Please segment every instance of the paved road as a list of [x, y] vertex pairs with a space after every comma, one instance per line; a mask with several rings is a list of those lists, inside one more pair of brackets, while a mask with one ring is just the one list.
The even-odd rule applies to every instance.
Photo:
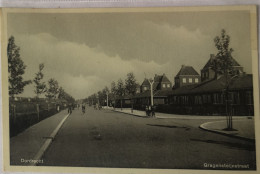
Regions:
[[245, 165], [249, 164], [250, 169], [255, 169], [255, 148], [254, 143], [204, 131], [197, 127], [201, 122], [196, 123], [189, 121], [170, 119], [142, 118], [106, 110], [97, 110], [87, 107], [84, 115], [77, 109], [69, 116], [53, 142], [46, 152], [43, 158], [45, 166], [71, 166], [94, 167], [110, 167], [143, 168], [203, 169], [204, 163], [213, 164], [238, 164]]

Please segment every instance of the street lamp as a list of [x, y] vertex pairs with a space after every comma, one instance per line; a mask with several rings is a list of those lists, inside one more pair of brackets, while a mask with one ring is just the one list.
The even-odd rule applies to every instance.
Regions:
[[107, 109], [108, 107], [108, 94], [109, 94], [107, 90], [106, 94], [107, 96]]
[[96, 105], [98, 110], [99, 108], [99, 97], [97, 95], [97, 104]]
[[154, 83], [153, 79], [149, 79], [148, 82], [150, 83], [151, 97], [151, 106], [153, 106], [153, 83]]

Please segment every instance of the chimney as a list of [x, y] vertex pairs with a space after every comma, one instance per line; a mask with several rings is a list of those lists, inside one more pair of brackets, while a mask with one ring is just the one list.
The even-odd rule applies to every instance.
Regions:
[[182, 64], [182, 68], [186, 67], [184, 66], [186, 65]]

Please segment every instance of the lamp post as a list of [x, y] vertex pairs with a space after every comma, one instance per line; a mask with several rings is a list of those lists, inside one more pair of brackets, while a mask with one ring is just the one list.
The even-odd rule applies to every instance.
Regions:
[[153, 79], [150, 79], [148, 80], [150, 84], [151, 96], [151, 106], [153, 106], [153, 83], [154, 83]]
[[98, 111], [99, 107], [99, 97], [97, 95], [97, 102], [96, 107], [98, 108], [96, 108]]
[[106, 93], [107, 97], [107, 101], [106, 99], [107, 102], [106, 101], [107, 104], [107, 109], [108, 107], [108, 90]]

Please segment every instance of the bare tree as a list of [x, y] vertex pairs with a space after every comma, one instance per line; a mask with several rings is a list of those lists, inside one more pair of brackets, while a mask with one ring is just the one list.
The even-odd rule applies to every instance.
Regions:
[[117, 83], [117, 89], [116, 87], [117, 91], [117, 96], [120, 97], [121, 109], [122, 111], [122, 104], [123, 100], [122, 102], [123, 97], [125, 94], [125, 87], [123, 82], [122, 79], [119, 79]]
[[48, 81], [48, 88], [46, 92], [46, 97], [49, 99], [56, 99], [59, 93], [59, 85], [57, 81], [58, 80], [56, 80], [52, 78]]
[[44, 67], [44, 65], [42, 62], [39, 66], [39, 71], [34, 75], [36, 75], [33, 81], [35, 85], [35, 89], [34, 92], [36, 93], [36, 97], [39, 98], [39, 94], [40, 95], [46, 92], [46, 86], [45, 82], [41, 82], [44, 76], [44, 73], [43, 75], [42, 71]]
[[134, 96], [136, 93], [136, 91], [137, 83], [134, 75], [133, 72], [131, 72], [127, 74], [127, 77], [125, 81], [125, 88], [126, 94]]
[[225, 79], [225, 91], [226, 105], [227, 125], [227, 130], [233, 130], [232, 117], [231, 109], [229, 103], [230, 102], [229, 97], [229, 85], [232, 78], [233, 68], [232, 54], [233, 50], [232, 48], [229, 48], [230, 42], [230, 36], [225, 33], [227, 32], [223, 29], [221, 32], [221, 36], [216, 36], [214, 40], [216, 48], [217, 48], [218, 52], [215, 59], [216, 59], [217, 64], [216, 65], [216, 70], [219, 71], [214, 73], [216, 73], [220, 72], [221, 73], [224, 75]]

